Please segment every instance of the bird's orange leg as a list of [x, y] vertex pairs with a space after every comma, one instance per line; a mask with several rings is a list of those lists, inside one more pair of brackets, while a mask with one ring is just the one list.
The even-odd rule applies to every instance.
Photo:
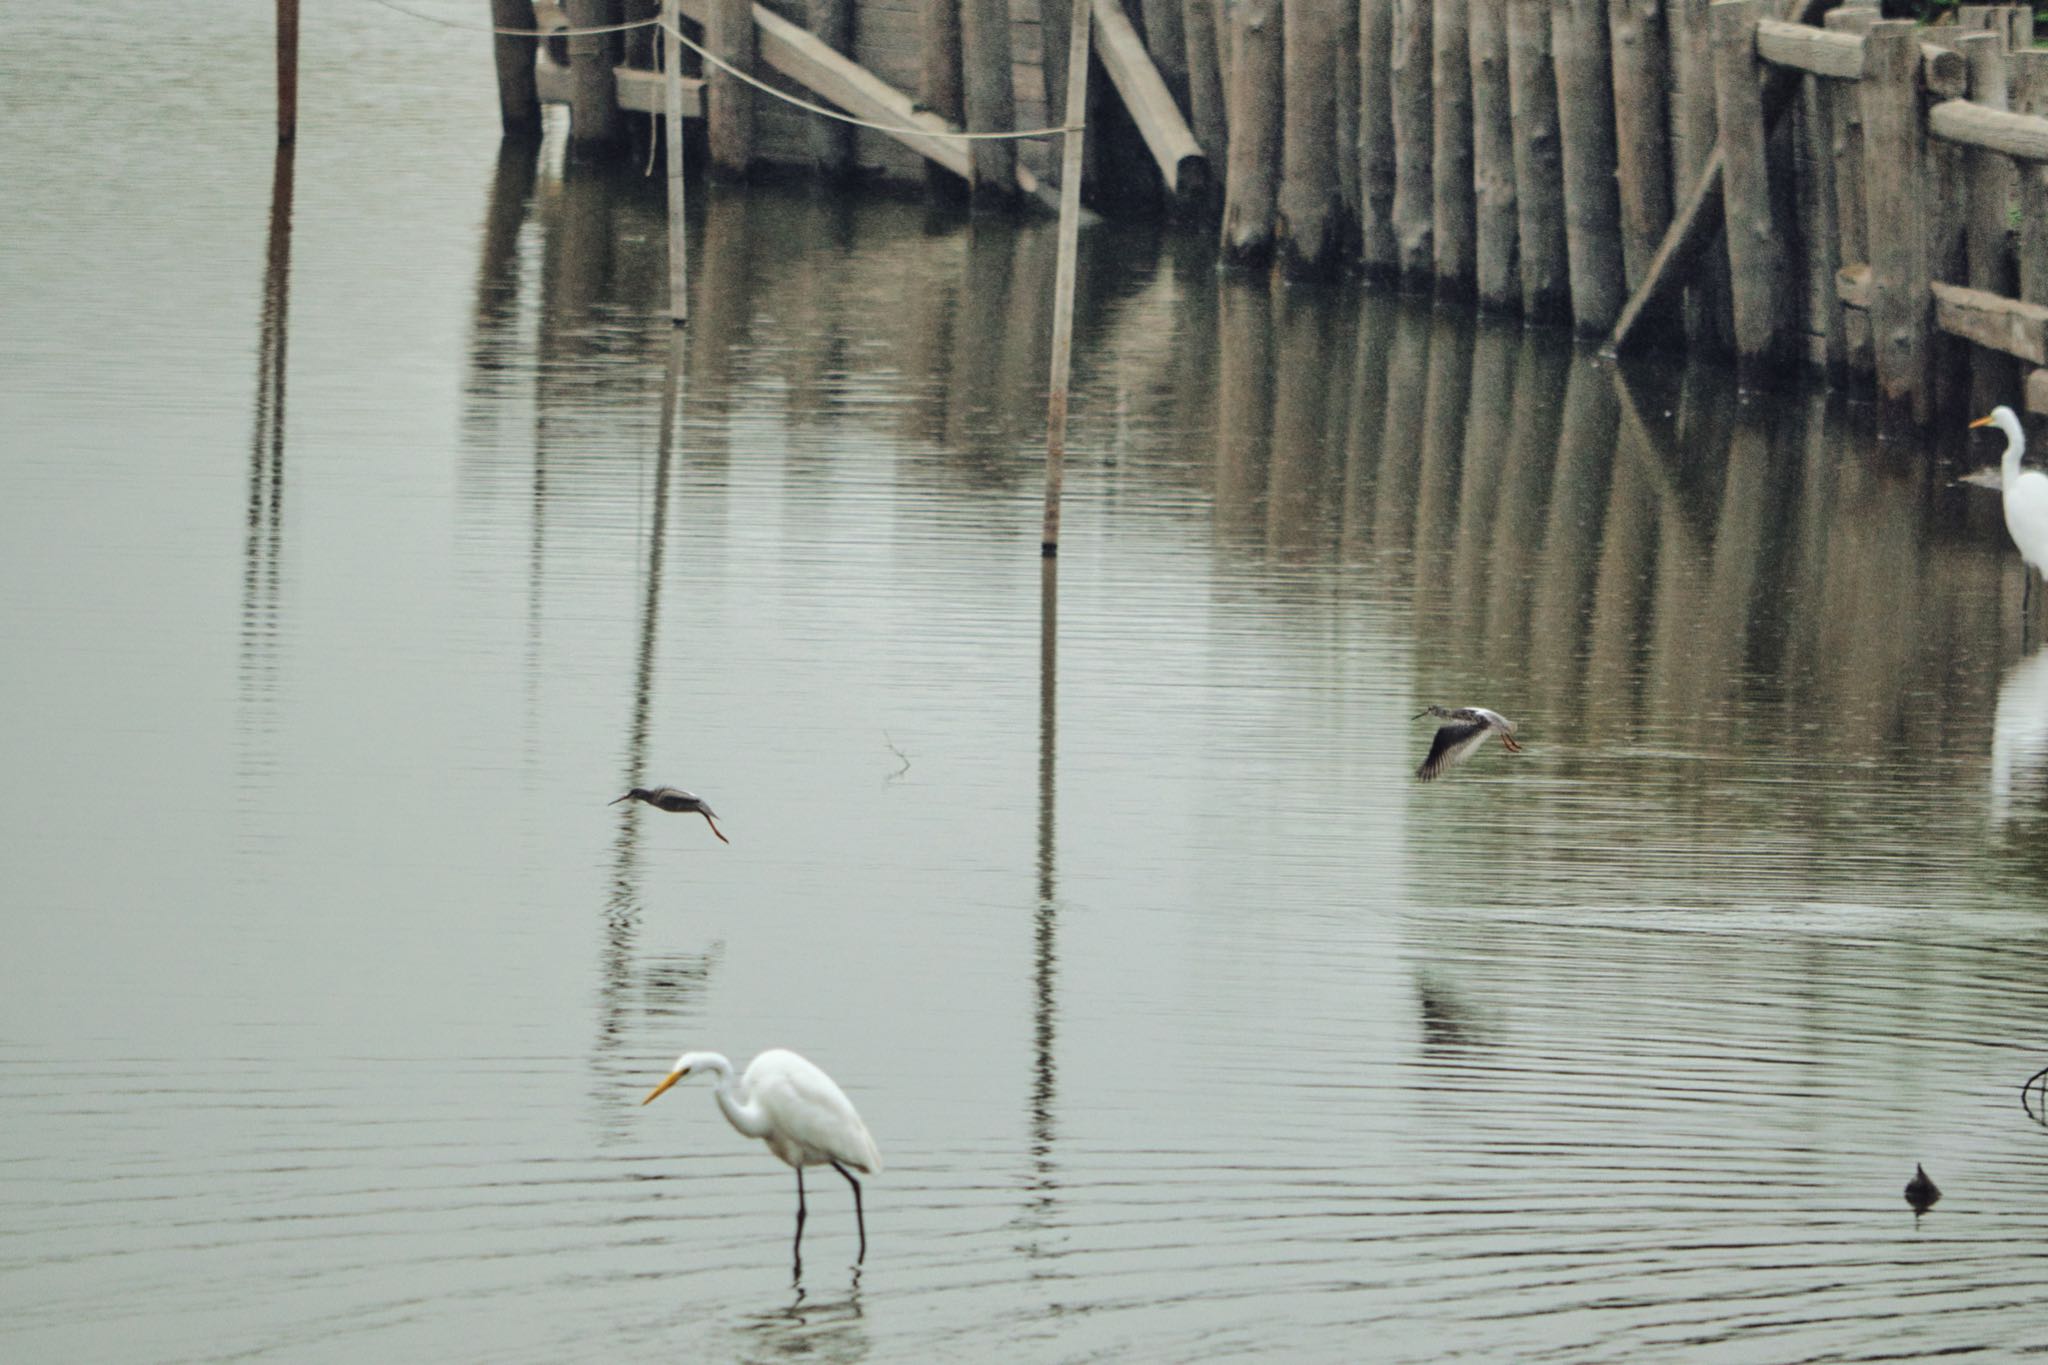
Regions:
[[721, 841], [729, 845], [730, 841], [719, 830], [714, 821], [708, 812], [698, 812], [704, 815], [713, 832]]

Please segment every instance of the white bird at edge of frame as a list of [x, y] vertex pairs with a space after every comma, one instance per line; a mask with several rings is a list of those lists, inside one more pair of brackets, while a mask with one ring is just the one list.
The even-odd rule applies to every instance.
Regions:
[[867, 1174], [879, 1174], [883, 1163], [873, 1139], [844, 1091], [821, 1069], [795, 1052], [773, 1048], [755, 1056], [737, 1080], [731, 1062], [720, 1053], [697, 1051], [682, 1054], [671, 1071], [642, 1101], [643, 1106], [695, 1071], [715, 1075], [714, 1097], [729, 1123], [744, 1136], [763, 1140], [773, 1154], [796, 1171], [798, 1199], [794, 1257], [801, 1273], [801, 1239], [807, 1214], [803, 1176], [805, 1166], [830, 1165], [852, 1185], [859, 1236], [858, 1264], [864, 1262], [866, 1247], [861, 1186], [849, 1167]]
[[1430, 781], [1468, 758], [1493, 734], [1498, 734], [1504, 747], [1511, 752], [1521, 752], [1521, 746], [1515, 739], [1516, 724], [1498, 713], [1483, 707], [1447, 708], [1430, 704], [1411, 719], [1433, 716], [1449, 722], [1438, 729], [1428, 754], [1415, 773], [1419, 780]]
[[698, 813], [704, 816], [712, 831], [723, 843], [731, 844], [716, 825], [713, 811], [703, 799], [693, 793], [673, 787], [664, 786], [652, 789], [635, 787], [609, 804], [615, 805], [630, 800], [637, 800], [671, 813]]
[[[2048, 476], [2033, 470], [2021, 472], [2021, 461], [2026, 449], [2025, 432], [2017, 415], [2010, 407], [1998, 406], [1988, 415], [1969, 424], [1972, 428], [1995, 426], [2006, 436], [2006, 447], [2000, 464], [2004, 517], [2010, 536], [2026, 564], [2033, 570], [2048, 572]], [[2023, 599], [2023, 611], [2030, 603], [2032, 578], [2029, 574]]]

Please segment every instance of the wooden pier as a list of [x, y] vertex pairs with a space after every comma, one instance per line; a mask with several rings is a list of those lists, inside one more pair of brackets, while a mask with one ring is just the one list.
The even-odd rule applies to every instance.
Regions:
[[[713, 174], [739, 178], [766, 164], [915, 183], [993, 204], [1055, 201], [1054, 139], [967, 142], [951, 134], [1057, 127], [1070, 6], [1088, 3], [1097, 39], [1083, 192], [1110, 212], [1148, 203], [1187, 220], [1216, 222], [1224, 261], [1312, 279], [1344, 268], [1536, 322], [1564, 322], [1616, 352], [1654, 342], [1731, 356], [1746, 383], [1764, 384], [1803, 367], [1873, 393], [1888, 424], [1920, 427], [1991, 398], [2048, 413], [2048, 48], [2035, 50], [2032, 11], [2023, 5], [1965, 6], [1937, 27], [1880, 18], [1876, 7], [1817, 0], [882, 0], [680, 0], [689, 39], [719, 61], [684, 60], [683, 116], [705, 121]], [[508, 135], [534, 131], [544, 101], [570, 106], [573, 143], [594, 155], [621, 143], [627, 118], [665, 110], [654, 30], [577, 34], [654, 17], [660, 0], [492, 0], [493, 22], [562, 36], [496, 38], [502, 112]], [[835, 126], [774, 93], [833, 107], [877, 127]]]

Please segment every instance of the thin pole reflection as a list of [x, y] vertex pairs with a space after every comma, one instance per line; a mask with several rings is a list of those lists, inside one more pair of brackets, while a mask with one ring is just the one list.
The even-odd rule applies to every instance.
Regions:
[[1027, 1217], [1034, 1226], [1045, 1227], [1054, 1210], [1056, 1186], [1052, 1151], [1055, 1140], [1057, 917], [1055, 844], [1056, 750], [1057, 719], [1056, 704], [1058, 601], [1058, 559], [1041, 559], [1040, 727], [1038, 843], [1038, 905], [1034, 920], [1033, 973], [1033, 1069], [1029, 1108], [1034, 1195], [1027, 1205]]

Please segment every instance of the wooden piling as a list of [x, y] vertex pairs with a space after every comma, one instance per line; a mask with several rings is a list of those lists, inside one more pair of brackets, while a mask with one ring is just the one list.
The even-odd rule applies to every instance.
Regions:
[[1390, 57], [1394, 24], [1393, 0], [1361, 0], [1358, 49], [1359, 89], [1358, 151], [1360, 188], [1359, 224], [1361, 265], [1368, 277], [1381, 280], [1393, 278], [1399, 271], [1399, 252], [1392, 216], [1397, 174], [1392, 116], [1393, 90]]
[[[1861, 104], [1856, 82], [1830, 81], [1822, 83], [1822, 95], [1830, 106], [1831, 156], [1835, 177], [1838, 266], [1868, 264], [1868, 245]], [[1874, 373], [1867, 311], [1843, 308], [1842, 315], [1845, 371], [1850, 382], [1859, 386], [1869, 384]], [[1857, 5], [1831, 10], [1824, 19], [1827, 30], [1862, 34], [1881, 16], [1875, 6]]]
[[1064, 66], [1068, 79], [1064, 102], [1066, 132], [1062, 134], [1060, 205], [1051, 346], [1047, 432], [1046, 482], [1040, 554], [1047, 559], [1056, 555], [1059, 538], [1064, 453], [1071, 368], [1071, 344], [1078, 257], [1078, 232], [1090, 46], [1090, 7], [1085, 0], [1073, 0]]
[[[2048, 303], [2048, 163], [2021, 163], [2017, 168], [2017, 200], [2020, 216], [2017, 269], [2019, 297], [2029, 302]], [[2048, 51], [2014, 51], [2010, 56], [2013, 107], [2016, 112], [2048, 117]]]
[[1574, 325], [1581, 334], [1605, 335], [1617, 320], [1626, 297], [1620, 234], [1620, 208], [1614, 172], [1617, 163], [1609, 43], [1603, 0], [1551, 0], [1551, 49], [1557, 84], [1558, 118], [1564, 177], [1564, 214]]
[[1434, 191], [1431, 161], [1433, 140], [1432, 29], [1433, 0], [1392, 0], [1393, 29], [1389, 52], [1396, 179], [1392, 213], [1400, 274], [1411, 282], [1427, 280], [1434, 272]]
[[1138, 19], [1146, 48], [1160, 77], [1180, 109], [1188, 109], [1190, 88], [1183, 6], [1183, 0], [1132, 0], [1133, 17]]
[[[277, 143], [286, 145], [294, 143], [296, 132], [299, 32], [299, 0], [275, 0], [275, 43]], [[530, 10], [526, 25], [531, 26]]]
[[1746, 386], [1767, 384], [1780, 372], [1789, 333], [1787, 246], [1782, 226], [1774, 220], [1766, 155], [1767, 138], [1762, 107], [1762, 64], [1754, 49], [1759, 0], [1718, 0], [1712, 7], [1717, 120], [1723, 157], [1722, 194], [1733, 293], [1734, 337], [1739, 381]]
[[1334, 76], [1332, 85], [1335, 111], [1335, 156], [1340, 222], [1340, 251], [1356, 256], [1363, 191], [1360, 175], [1359, 126], [1361, 112], [1359, 93], [1359, 4], [1354, 0], [1338, 6], [1333, 57]]
[[1846, 369], [1845, 330], [1835, 276], [1841, 264], [1833, 127], [1834, 104], [1824, 79], [1809, 75], [1803, 81], [1794, 123], [1799, 146], [1794, 170], [1799, 246], [1795, 254], [1802, 276], [1803, 322], [1809, 345], [1808, 362], [1838, 381]]
[[[821, 179], [828, 183], [839, 183], [850, 177], [856, 168], [856, 128], [839, 120], [810, 115], [807, 119], [814, 167]], [[808, 0], [806, 14], [807, 28], [824, 46], [842, 55], [852, 55], [854, 34], [854, 0]]]
[[[1008, 0], [960, 0], [963, 86], [966, 125], [969, 131], [1004, 131], [1016, 127]], [[1007, 140], [979, 140], [970, 144], [974, 173], [971, 191], [977, 201], [1004, 202], [1016, 193], [1015, 143]]]
[[[1182, 26], [1187, 73], [1190, 120], [1195, 135], [1212, 167], [1226, 165], [1228, 140], [1228, 121], [1221, 72], [1214, 0], [1183, 0]], [[1050, 36], [1041, 38], [1048, 52], [1055, 42]], [[1047, 109], [1057, 107], [1048, 100]]]
[[1468, 40], [1472, 102], [1475, 252], [1475, 291], [1482, 309], [1517, 312], [1521, 298], [1517, 248], [1517, 197], [1509, 82], [1507, 20], [1502, 4], [1486, 0], [1470, 10]]
[[1432, 143], [1432, 219], [1436, 290], [1442, 297], [1461, 298], [1473, 294], [1476, 274], [1476, 238], [1472, 96], [1469, 43], [1469, 9], [1467, 0], [1434, 0], [1432, 23], [1433, 138]]
[[1626, 286], [1631, 292], [1641, 284], [1649, 262], [1670, 223], [1672, 200], [1666, 96], [1668, 64], [1662, 0], [1609, 0], [1608, 20], [1613, 77], [1618, 191]]
[[1865, 67], [1860, 89], [1865, 148], [1866, 218], [1871, 270], [1870, 316], [1880, 418], [1889, 427], [1908, 421], [1924, 428], [1932, 418], [1931, 311], [1925, 190], [1926, 136], [1921, 105], [1921, 63], [1917, 30], [1909, 20], [1879, 21], [1865, 34]]
[[[623, 146], [626, 125], [617, 104], [613, 34], [572, 33], [567, 40], [571, 72], [571, 148], [579, 152], [603, 154]], [[563, 0], [563, 12], [572, 30], [600, 27], [611, 21], [609, 0]]]
[[[2008, 210], [2014, 201], [2015, 188], [2012, 163], [2004, 156], [1982, 149], [1965, 153], [1965, 171], [1968, 183], [1967, 232], [1968, 285], [1976, 289], [2008, 297], [2017, 296], [2018, 280], [2013, 257], [2007, 248]], [[2010, 103], [2005, 33], [1996, 31], [1968, 34], [1958, 43], [1970, 67], [1970, 99], [1989, 109], [2006, 110]], [[1972, 413], [1984, 413], [2018, 389], [2020, 371], [2011, 358], [1981, 349], [1971, 355]]]
[[1295, 280], [1326, 275], [1336, 265], [1340, 223], [1336, 157], [1334, 58], [1339, 26], [1334, 9], [1326, 0], [1283, 0], [1283, 96], [1282, 175], [1276, 201], [1279, 260], [1283, 273]]
[[[1672, 78], [1669, 102], [1674, 209], [1686, 198], [1706, 170], [1717, 140], [1709, 0], [1667, 0], [1666, 33]], [[1725, 252], [1704, 251], [1688, 273], [1681, 308], [1688, 346], [1705, 351], [1725, 351], [1728, 339], [1729, 283]]]
[[[502, 133], [509, 138], [528, 139], [540, 137], [542, 125], [534, 67], [536, 39], [518, 34], [498, 33], [493, 36], [493, 52], [499, 97]], [[531, 0], [492, 0], [491, 13], [494, 28], [532, 30], [536, 24]]]
[[1230, 136], [1221, 242], [1225, 264], [1252, 265], [1264, 262], [1272, 251], [1276, 190], [1275, 171], [1280, 159], [1280, 89], [1283, 69], [1282, 0], [1243, 0], [1231, 8], [1231, 59]]
[[[1925, 207], [1929, 280], [1962, 286], [1967, 278], [1967, 237], [1970, 199], [1966, 166], [1969, 154], [1964, 148], [1939, 138], [1927, 139], [1919, 195]], [[1969, 345], [1936, 327], [1930, 331], [1928, 342], [1934, 385], [1932, 404], [1936, 411], [1959, 411], [1965, 404], [1968, 389]], [[1948, 51], [1963, 74], [1967, 92], [1967, 61], [1958, 44], [1965, 35], [1950, 26], [1923, 28], [1922, 42]]]
[[[755, 93], [747, 84], [714, 64], [706, 74], [706, 122], [712, 174], [728, 180], [743, 179], [750, 173], [755, 152]], [[750, 0], [708, 0], [705, 46], [727, 65], [751, 75], [758, 71], [758, 41]]]
[[1522, 304], [1525, 319], [1540, 322], [1564, 321], [1570, 317], [1570, 291], [1557, 100], [1551, 48], [1551, 0], [1508, 0], [1509, 73]]
[[679, 0], [662, 0], [662, 48], [666, 113], [665, 144], [669, 278], [672, 322], [679, 327], [688, 320], [686, 215], [681, 74], [681, 45], [677, 37], [681, 18]]

